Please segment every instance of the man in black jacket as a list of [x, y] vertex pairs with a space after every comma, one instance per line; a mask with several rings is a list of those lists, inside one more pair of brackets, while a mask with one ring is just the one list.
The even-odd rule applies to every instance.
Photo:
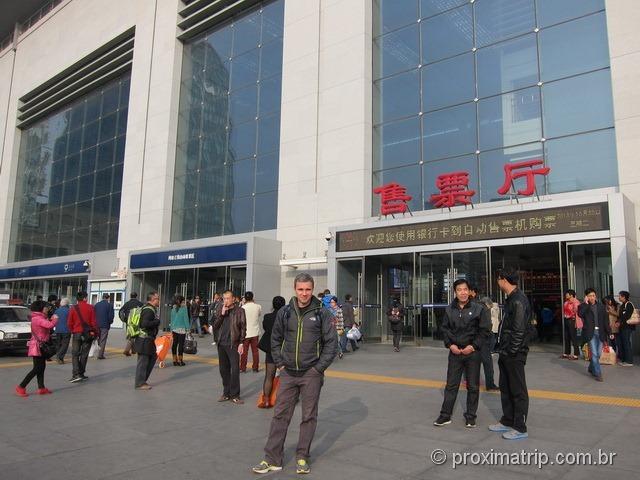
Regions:
[[[143, 303], [138, 299], [138, 295], [136, 292], [132, 292], [129, 299], [120, 309], [118, 314], [121, 321], [123, 322], [125, 331], [126, 333], [128, 317], [131, 309], [143, 306]], [[134, 340], [128, 337], [127, 338], [126, 345], [123, 354], [126, 356], [131, 356]]]
[[301, 273], [294, 278], [294, 288], [296, 296], [292, 298], [289, 304], [278, 311], [271, 335], [271, 352], [274, 362], [280, 371], [280, 385], [268, 439], [265, 448], [265, 460], [251, 469], [256, 473], [265, 473], [282, 470], [284, 444], [287, 432], [298, 398], [300, 398], [302, 411], [299, 438], [296, 453], [297, 466], [296, 471], [301, 474], [309, 473], [308, 459], [311, 443], [316, 429], [319, 397], [324, 380], [324, 372], [335, 358], [337, 347], [337, 334], [332, 322], [331, 314], [313, 294], [314, 282], [312, 275]]
[[160, 322], [157, 316], [157, 309], [160, 303], [159, 294], [154, 291], [147, 294], [147, 303], [142, 308], [140, 315], [140, 324], [141, 334], [135, 338], [135, 350], [138, 355], [135, 380], [135, 388], [138, 390], [149, 390], [152, 388], [147, 382], [152, 371], [157, 357], [156, 352], [155, 339], [157, 335]]
[[476, 424], [476, 415], [479, 397], [479, 384], [481, 357], [481, 349], [490, 332], [491, 322], [489, 310], [479, 303], [471, 301], [469, 282], [464, 279], [459, 279], [454, 282], [453, 287], [456, 299], [446, 309], [444, 321], [441, 327], [443, 333], [445, 346], [449, 349], [447, 376], [447, 383], [444, 394], [444, 399], [439, 417], [434, 423], [435, 426], [442, 426], [451, 423], [451, 417], [457, 396], [463, 371], [467, 380], [467, 409], [464, 415], [467, 428], [474, 428]]
[[499, 423], [489, 426], [489, 430], [502, 433], [502, 437], [509, 440], [528, 438], [526, 423], [528, 412], [529, 400], [524, 368], [526, 363], [531, 322], [531, 306], [526, 296], [517, 286], [519, 278], [517, 271], [513, 270], [503, 270], [498, 272], [498, 286], [507, 296], [504, 306], [503, 319], [499, 326], [496, 350], [500, 353], [498, 363], [500, 374], [499, 384], [503, 414]]
[[585, 296], [584, 303], [580, 304], [578, 308], [578, 314], [583, 320], [582, 339], [589, 344], [591, 356], [588, 372], [599, 382], [603, 381], [601, 366], [599, 360], [604, 344], [609, 337], [613, 338], [608, 318], [608, 314], [606, 308], [603, 303], [597, 301], [596, 291], [592, 288], [585, 289]]
[[619, 326], [619, 349], [618, 354], [621, 367], [622, 366], [628, 367], [633, 366], [633, 355], [631, 341], [632, 334], [635, 330], [635, 326], [628, 323], [632, 316], [635, 310], [634, 306], [630, 301], [630, 292], [622, 290], [619, 294], [620, 305], [618, 318]]

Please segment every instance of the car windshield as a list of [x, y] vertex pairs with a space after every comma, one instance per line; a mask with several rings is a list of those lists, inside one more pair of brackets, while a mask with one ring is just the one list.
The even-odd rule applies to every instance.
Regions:
[[29, 314], [29, 310], [24, 308], [0, 308], [0, 323], [23, 322], [30, 322]]

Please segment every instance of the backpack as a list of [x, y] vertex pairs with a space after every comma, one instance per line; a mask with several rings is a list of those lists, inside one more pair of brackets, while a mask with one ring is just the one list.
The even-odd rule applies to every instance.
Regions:
[[142, 330], [140, 326], [141, 316], [142, 310], [147, 307], [135, 307], [130, 310], [127, 321], [127, 338], [145, 337], [146, 333]]

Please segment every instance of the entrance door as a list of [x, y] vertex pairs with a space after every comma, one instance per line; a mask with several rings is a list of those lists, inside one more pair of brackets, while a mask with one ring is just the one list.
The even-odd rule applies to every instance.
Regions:
[[423, 339], [442, 340], [440, 329], [444, 317], [445, 309], [454, 299], [453, 283], [458, 279], [465, 279], [478, 290], [480, 297], [488, 294], [488, 258], [486, 249], [480, 250], [456, 251], [441, 253], [424, 253], [420, 255], [417, 268], [418, 276], [416, 283], [416, 313], [416, 324], [418, 328], [417, 335]]
[[578, 298], [581, 298], [586, 288], [594, 288], [600, 298], [613, 294], [613, 281], [610, 246], [609, 242], [603, 242], [601, 243], [567, 243], [566, 247], [567, 257], [567, 281], [569, 288], [574, 290], [578, 293]]

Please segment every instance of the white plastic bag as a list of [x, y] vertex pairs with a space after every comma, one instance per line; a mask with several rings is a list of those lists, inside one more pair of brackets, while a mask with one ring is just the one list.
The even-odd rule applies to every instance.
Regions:
[[347, 333], [347, 339], [356, 341], [360, 339], [362, 335], [359, 329], [355, 326], [353, 326]]
[[96, 356], [99, 349], [98, 342], [99, 341], [93, 341], [90, 348], [89, 353], [89, 357], [91, 357], [92, 358]]

